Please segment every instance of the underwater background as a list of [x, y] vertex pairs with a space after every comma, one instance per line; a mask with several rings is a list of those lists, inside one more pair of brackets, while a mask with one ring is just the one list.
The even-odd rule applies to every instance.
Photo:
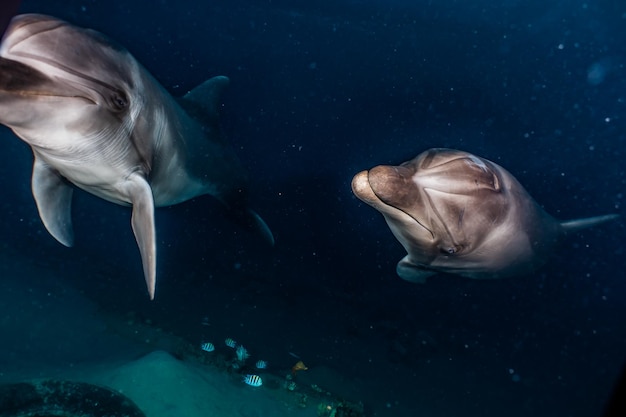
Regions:
[[[207, 196], [157, 211], [158, 275], [156, 300], [148, 300], [128, 209], [76, 191], [72, 214], [77, 243], [70, 250], [57, 243], [42, 226], [30, 190], [31, 150], [4, 127], [0, 131], [0, 246], [2, 250], [0, 378], [5, 382], [24, 376], [45, 377], [82, 364], [103, 362], [154, 350], [154, 340], [134, 338], [132, 349], [107, 337], [125, 322], [150, 327], [196, 345], [210, 339], [224, 351], [222, 340], [231, 336], [271, 366], [267, 369], [281, 379], [299, 358], [310, 368], [296, 375], [298, 384], [320, 386], [349, 401], [362, 402], [365, 416], [599, 416], [626, 358], [626, 291], [623, 208], [626, 186], [626, 4], [620, 1], [379, 1], [138, 1], [22, 1], [20, 13], [45, 13], [103, 32], [123, 45], [175, 96], [180, 96], [213, 75], [227, 75], [231, 81], [222, 110], [223, 129], [250, 174], [252, 202], [277, 237], [274, 249], [231, 222], [221, 204]], [[537, 274], [510, 279], [481, 281], [439, 275], [418, 286], [397, 278], [394, 266], [405, 253], [389, 230], [380, 214], [354, 197], [349, 186], [354, 173], [381, 164], [397, 165], [433, 146], [461, 149], [492, 160], [509, 170], [547, 212], [562, 220], [618, 212], [618, 221], [572, 235]], [[281, 416], [269, 405], [250, 405], [240, 416]], [[320, 415], [313, 405], [303, 413]]]

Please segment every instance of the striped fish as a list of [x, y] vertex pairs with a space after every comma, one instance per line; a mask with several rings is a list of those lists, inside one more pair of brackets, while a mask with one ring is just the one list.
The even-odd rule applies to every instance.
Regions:
[[204, 351], [208, 352], [212, 352], [215, 350], [215, 346], [210, 342], [206, 342], [201, 344], [201, 349]]
[[225, 338], [225, 345], [231, 348], [235, 348], [237, 346], [237, 342], [235, 341], [231, 338], [227, 338], [226, 340]]
[[262, 385], [262, 381], [261, 376], [248, 374], [243, 378], [243, 382], [253, 387], [259, 387]]

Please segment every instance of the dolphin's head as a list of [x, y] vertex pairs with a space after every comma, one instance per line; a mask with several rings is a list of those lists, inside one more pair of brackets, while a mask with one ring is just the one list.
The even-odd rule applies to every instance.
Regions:
[[490, 268], [498, 261], [496, 256], [490, 256], [489, 252], [499, 250], [492, 245], [510, 230], [506, 221], [511, 209], [508, 193], [508, 175], [497, 165], [466, 152], [447, 149], [430, 149], [413, 159], [398, 166], [378, 166], [368, 171], [363, 171], [354, 177], [352, 187], [356, 196], [382, 213], [395, 236], [408, 252], [408, 262], [421, 268], [460, 273]]
[[[67, 141], [72, 140], [72, 135], [79, 137], [107, 137], [105, 130], [130, 129], [128, 114], [141, 105], [134, 93], [139, 90], [138, 78], [133, 76], [137, 71], [129, 70], [129, 66], [138, 65], [126, 50], [95, 31], [75, 27], [61, 20], [47, 16], [31, 14], [15, 17], [7, 29], [0, 48], [0, 123], [7, 125], [33, 146], [50, 148], [59, 143], [59, 137], [65, 135]], [[47, 138], [45, 132], [56, 131], [57, 138]], [[65, 126], [65, 131], [59, 131], [58, 126]], [[55, 128], [47, 130], [46, 123]], [[33, 132], [33, 128], [42, 133]]]

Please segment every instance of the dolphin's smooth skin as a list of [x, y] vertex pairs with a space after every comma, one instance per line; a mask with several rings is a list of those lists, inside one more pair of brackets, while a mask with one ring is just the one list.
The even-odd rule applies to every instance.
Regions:
[[220, 200], [248, 227], [260, 231], [272, 245], [273, 235], [261, 218], [247, 207], [247, 175], [235, 153], [221, 135], [218, 124], [219, 97], [229, 80], [223, 76], [211, 78], [177, 101], [122, 47], [96, 31], [80, 28], [53, 17], [32, 14], [13, 17], [0, 46], [0, 121], [31, 147], [34, 155], [32, 190], [41, 219], [51, 235], [67, 247], [72, 245], [71, 205], [73, 185], [115, 204], [132, 206], [132, 227], [140, 250], [145, 278], [150, 298], [154, 299], [156, 278], [156, 245], [153, 207], [173, 205], [207, 193]]
[[402, 279], [423, 284], [428, 277], [441, 272], [455, 274], [470, 278], [502, 278], [530, 273], [543, 264], [565, 234], [614, 219], [618, 215], [607, 215], [563, 222], [559, 222], [544, 211], [509, 172], [495, 163], [463, 151], [439, 148], [434, 148], [424, 152], [413, 159], [398, 166], [380, 166], [358, 173], [352, 180], [352, 190], [357, 197], [380, 212], [394, 235], [408, 253], [397, 265], [396, 272]]

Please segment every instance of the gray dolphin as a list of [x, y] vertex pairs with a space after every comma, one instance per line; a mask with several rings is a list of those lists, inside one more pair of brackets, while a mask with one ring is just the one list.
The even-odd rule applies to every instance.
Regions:
[[426, 278], [439, 272], [451, 273], [470, 278], [498, 278], [526, 274], [541, 266], [565, 234], [614, 219], [618, 215], [608, 215], [562, 222], [557, 221], [542, 209], [511, 174], [497, 164], [463, 151], [439, 148], [427, 150], [413, 159], [398, 166], [378, 166], [368, 171], [362, 171], [353, 178], [352, 189], [357, 197], [381, 212], [392, 232], [408, 253], [397, 265], [396, 272], [401, 278], [413, 282], [425, 282]]
[[247, 208], [247, 176], [233, 150], [221, 136], [218, 124], [219, 95], [229, 82], [224, 76], [210, 79], [177, 101], [123, 48], [96, 31], [76, 27], [59, 19], [42, 15], [28, 14], [17, 16], [11, 21], [0, 46], [0, 121], [31, 147], [34, 155], [32, 190], [42, 221], [52, 236], [67, 247], [73, 244], [71, 217], [72, 184], [99, 197], [117, 204], [132, 206], [132, 227], [140, 250], [145, 278], [150, 298], [154, 299], [156, 276], [156, 245], [153, 207], [172, 205], [206, 193], [214, 196], [231, 209], [243, 223], [262, 232], [273, 245], [273, 238], [269, 228], [257, 214]]

